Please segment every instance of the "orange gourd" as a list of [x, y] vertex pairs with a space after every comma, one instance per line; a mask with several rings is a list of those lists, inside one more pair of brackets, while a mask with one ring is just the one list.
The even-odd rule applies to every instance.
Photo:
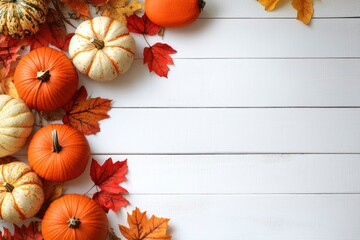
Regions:
[[85, 169], [90, 156], [90, 147], [84, 135], [77, 130], [69, 126], [61, 124], [50, 124], [38, 130], [31, 139], [28, 149], [28, 160], [30, 165], [38, 175], [47, 180], [59, 182], [62, 182], [73, 179], [81, 175]]
[[171, 0], [145, 0], [145, 10], [146, 14], [151, 21], [160, 26], [165, 27], [179, 27], [187, 25], [195, 21], [199, 17], [201, 10], [205, 7], [205, 2], [202, 0], [179, 0], [175, 1]]
[[69, 102], [76, 90], [78, 85], [78, 76], [75, 68], [70, 59], [68, 59], [64, 53], [54, 49], [46, 47], [33, 50], [22, 58], [17, 65], [14, 76], [14, 83], [19, 95], [30, 108], [41, 110], [53, 110]]
[[42, 221], [42, 233], [45, 240], [56, 240], [60, 239], [73, 240], [105, 240], [107, 236], [109, 225], [107, 217], [103, 209], [93, 200], [87, 196], [74, 194], [69, 194], [63, 196], [51, 203], [51, 204], [47, 210]]

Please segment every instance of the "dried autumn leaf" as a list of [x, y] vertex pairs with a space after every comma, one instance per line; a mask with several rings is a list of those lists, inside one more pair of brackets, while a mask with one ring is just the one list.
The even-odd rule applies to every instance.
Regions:
[[61, 0], [61, 2], [66, 4], [69, 7], [79, 14], [88, 18], [91, 18], [89, 11], [89, 6], [84, 2], [86, 1], [80, 0]]
[[113, 229], [111, 228], [109, 228], [108, 237], [107, 235], [107, 240], [122, 240], [120, 238], [115, 235], [117, 234], [115, 234]]
[[61, 120], [65, 114], [65, 112], [63, 108], [58, 108], [58, 109], [46, 111], [41, 111], [40, 113], [43, 118], [47, 121], [52, 121]]
[[110, 158], [105, 161], [103, 165], [101, 165], [93, 158], [90, 169], [90, 175], [92, 180], [101, 190], [106, 191], [112, 193], [126, 193], [129, 191], [118, 185], [122, 182], [126, 180], [125, 174], [126, 174], [128, 170], [127, 162], [126, 158], [124, 161], [116, 161], [114, 164], [112, 158]]
[[3, 234], [1, 230], [0, 233], [1, 240], [13, 240], [13, 238], [10, 231], [8, 231], [10, 230], [4, 227], [3, 229], [4, 233]]
[[14, 162], [20, 161], [14, 157], [10, 156], [4, 156], [6, 157], [1, 157], [0, 160], [0, 165], [9, 163]]
[[52, 202], [62, 196], [63, 190], [63, 183], [59, 182], [55, 182], [44, 180], [43, 180], [44, 200], [44, 202], [41, 207], [39, 211], [36, 215], [38, 218], [42, 219], [46, 211]]
[[170, 240], [172, 237], [167, 235], [168, 221], [171, 219], [163, 218], [159, 218], [153, 215], [149, 220], [146, 216], [146, 211], [142, 213], [140, 211], [137, 207], [130, 216], [128, 212], [127, 222], [129, 223], [129, 228], [119, 224], [119, 228], [124, 237], [129, 240], [151, 240], [155, 239], [160, 240]]
[[16, 69], [11, 69], [7, 76], [5, 77], [1, 77], [0, 84], [0, 90], [4, 93], [13, 97], [13, 98], [17, 98], [19, 97], [16, 87], [15, 89], [14, 80], [13, 74], [14, 76], [14, 70]]
[[110, 0], [89, 0], [90, 3], [94, 5], [100, 5], [105, 4]]
[[270, 11], [274, 10], [279, 1], [280, 0], [258, 0], [258, 2], [264, 6], [266, 11]]
[[309, 24], [312, 18], [314, 10], [313, 7], [313, 0], [294, 0], [292, 1], [292, 5], [297, 11], [297, 19], [301, 21], [305, 24]]
[[144, 50], [143, 54], [144, 58], [143, 63], [147, 63], [150, 72], [154, 71], [155, 73], [161, 77], [166, 77], [167, 79], [167, 75], [169, 70], [168, 64], [173, 64], [173, 59], [168, 55], [178, 52], [168, 45], [163, 43], [157, 43], [152, 46], [144, 48]]
[[11, 63], [15, 62], [20, 55], [19, 52], [22, 47], [22, 41], [1, 35], [0, 36], [0, 72], [2, 77], [6, 77], [9, 73], [11, 68]]
[[13, 239], [16, 240], [43, 240], [43, 235], [42, 237], [40, 222], [31, 222], [27, 227], [24, 225], [23, 224], [20, 228], [16, 225], [14, 225], [14, 232]]
[[98, 8], [98, 12], [103, 16], [105, 16], [110, 17], [119, 21], [125, 25], [127, 24], [127, 21], [126, 16], [129, 16], [128, 17], [132, 15], [137, 11], [141, 9], [142, 9], [143, 3], [139, 3], [138, 0], [134, 0], [130, 2], [127, 0], [109, 0], [105, 5], [101, 6]]
[[129, 203], [123, 196], [124, 193], [128, 193], [128, 191], [119, 185], [121, 183], [126, 180], [125, 174], [128, 172], [127, 160], [113, 162], [111, 158], [108, 158], [101, 167], [98, 162], [93, 158], [90, 169], [90, 175], [92, 180], [101, 190], [100, 192], [96, 192], [93, 196], [93, 199], [98, 202], [105, 212], [107, 212], [111, 209], [115, 212], [121, 207], [128, 205]]
[[141, 18], [135, 14], [127, 18], [127, 26], [129, 30], [130, 31], [135, 33], [151, 35], [155, 35], [156, 34], [160, 31], [161, 27], [152, 22], [147, 16], [145, 13]]
[[100, 127], [98, 121], [108, 118], [110, 116], [106, 113], [110, 110], [110, 104], [112, 100], [100, 98], [99, 97], [87, 99], [87, 91], [83, 85], [75, 94], [70, 102], [63, 107], [65, 114], [62, 120], [64, 124], [71, 126], [77, 129], [84, 134], [88, 135], [100, 132]]
[[101, 206], [107, 214], [110, 209], [115, 212], [116, 212], [122, 207], [126, 207], [129, 203], [122, 194], [121, 192], [119, 193], [114, 193], [103, 191], [101, 190], [100, 192], [96, 192], [93, 196], [92, 198]]

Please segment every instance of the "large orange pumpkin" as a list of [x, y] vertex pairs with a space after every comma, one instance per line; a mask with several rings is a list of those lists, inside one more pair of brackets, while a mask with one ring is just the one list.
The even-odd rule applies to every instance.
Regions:
[[41, 110], [53, 110], [69, 102], [76, 90], [78, 85], [78, 76], [75, 68], [70, 59], [68, 59], [64, 53], [54, 49], [46, 47], [33, 50], [22, 58], [17, 65], [14, 76], [14, 83], [19, 95], [30, 108]]
[[84, 135], [77, 130], [69, 126], [61, 124], [50, 124], [38, 130], [31, 139], [28, 149], [28, 160], [30, 165], [38, 175], [47, 180], [59, 182], [62, 182], [73, 179], [81, 175], [85, 169], [90, 156], [90, 147]]
[[88, 240], [92, 239], [97, 240], [105, 240], [107, 236], [109, 225], [107, 217], [102, 208], [93, 200], [87, 196], [74, 194], [68, 194], [52, 202], [46, 212], [42, 221], [42, 233], [45, 240], [56, 240], [60, 239], [73, 240]]
[[202, 0], [178, 0], [176, 1], [172, 0], [145, 0], [145, 10], [146, 14], [151, 21], [160, 26], [165, 27], [179, 27], [187, 25], [195, 21], [199, 17], [201, 10], [205, 7], [205, 2]]

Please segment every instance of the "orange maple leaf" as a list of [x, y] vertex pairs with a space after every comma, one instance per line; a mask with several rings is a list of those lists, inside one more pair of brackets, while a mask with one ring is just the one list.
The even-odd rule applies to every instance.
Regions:
[[100, 131], [100, 127], [98, 121], [108, 118], [110, 116], [106, 113], [110, 110], [110, 104], [112, 100], [100, 98], [91, 98], [87, 99], [87, 91], [83, 85], [75, 94], [70, 102], [63, 107], [65, 114], [62, 120], [64, 124], [71, 126], [77, 129], [81, 132], [87, 135], [96, 133]]
[[84, 0], [61, 0], [62, 3], [64, 3], [76, 12], [83, 16], [88, 17], [86, 18], [91, 18], [89, 11], [89, 7], [85, 2]]
[[159, 218], [153, 215], [149, 220], [146, 216], [146, 211], [142, 213], [140, 211], [137, 207], [130, 216], [129, 212], [127, 220], [130, 228], [124, 227], [126, 226], [119, 225], [119, 228], [124, 237], [129, 240], [151, 240], [155, 239], [160, 240], [169, 240], [172, 238], [166, 234], [168, 226], [168, 221], [171, 219], [163, 218]]
[[[297, 11], [297, 19], [301, 21], [305, 24], [309, 24], [312, 18], [314, 10], [313, 7], [313, 0], [294, 0], [292, 1], [292, 5]], [[258, 0], [258, 2], [264, 6], [266, 11], [271, 11], [275, 9], [280, 0]]]

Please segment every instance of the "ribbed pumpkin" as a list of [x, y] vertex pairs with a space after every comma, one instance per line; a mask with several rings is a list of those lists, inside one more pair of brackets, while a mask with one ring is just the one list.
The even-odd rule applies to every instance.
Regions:
[[15, 99], [10, 96], [6, 95], [0, 95], [0, 157], [6, 156], [15, 153], [21, 149], [25, 144], [32, 131], [34, 123], [34, 117], [32, 113], [23, 101], [19, 98]]
[[21, 38], [27, 35], [36, 33], [39, 29], [39, 25], [45, 22], [48, 8], [47, 4], [45, 0], [0, 0], [0, 33], [6, 35], [14, 37]]
[[179, 0], [175, 1], [171, 0], [145, 0], [145, 10], [146, 14], [151, 21], [160, 26], [172, 28], [173, 27], [179, 27], [187, 25], [193, 22], [199, 17], [200, 13], [205, 6], [205, 2], [202, 0]]
[[0, 212], [1, 218], [7, 221], [15, 223], [22, 221], [33, 216], [38, 212], [44, 201], [44, 194], [41, 180], [36, 173], [32, 170], [30, 166], [22, 162], [14, 162], [6, 164], [0, 165]]
[[94, 17], [96, 18], [82, 22], [78, 27], [70, 42], [69, 49], [69, 53], [73, 60], [75, 67], [82, 73], [97, 81], [109, 81], [114, 79], [119, 75], [124, 73], [131, 67], [135, 53], [135, 42], [132, 36], [130, 35], [126, 26], [115, 20], [107, 17]]
[[73, 179], [81, 175], [81, 174], [85, 169], [90, 156], [90, 150], [89, 145], [85, 137], [82, 133], [75, 129], [66, 125], [60, 124], [50, 124], [38, 130], [31, 139], [28, 149], [28, 160], [30, 165], [38, 175], [47, 180], [59, 182], [62, 182]]
[[75, 68], [70, 59], [68, 59], [64, 53], [51, 48], [46, 47], [33, 50], [22, 58], [17, 65], [14, 76], [14, 83], [19, 95], [29, 107], [39, 110], [53, 110], [69, 102], [78, 87], [78, 76]]
[[107, 236], [109, 225], [107, 217], [103, 209], [93, 200], [87, 196], [74, 194], [67, 194], [51, 203], [42, 221], [42, 233], [45, 240], [56, 240], [60, 239], [73, 240], [105, 240]]

